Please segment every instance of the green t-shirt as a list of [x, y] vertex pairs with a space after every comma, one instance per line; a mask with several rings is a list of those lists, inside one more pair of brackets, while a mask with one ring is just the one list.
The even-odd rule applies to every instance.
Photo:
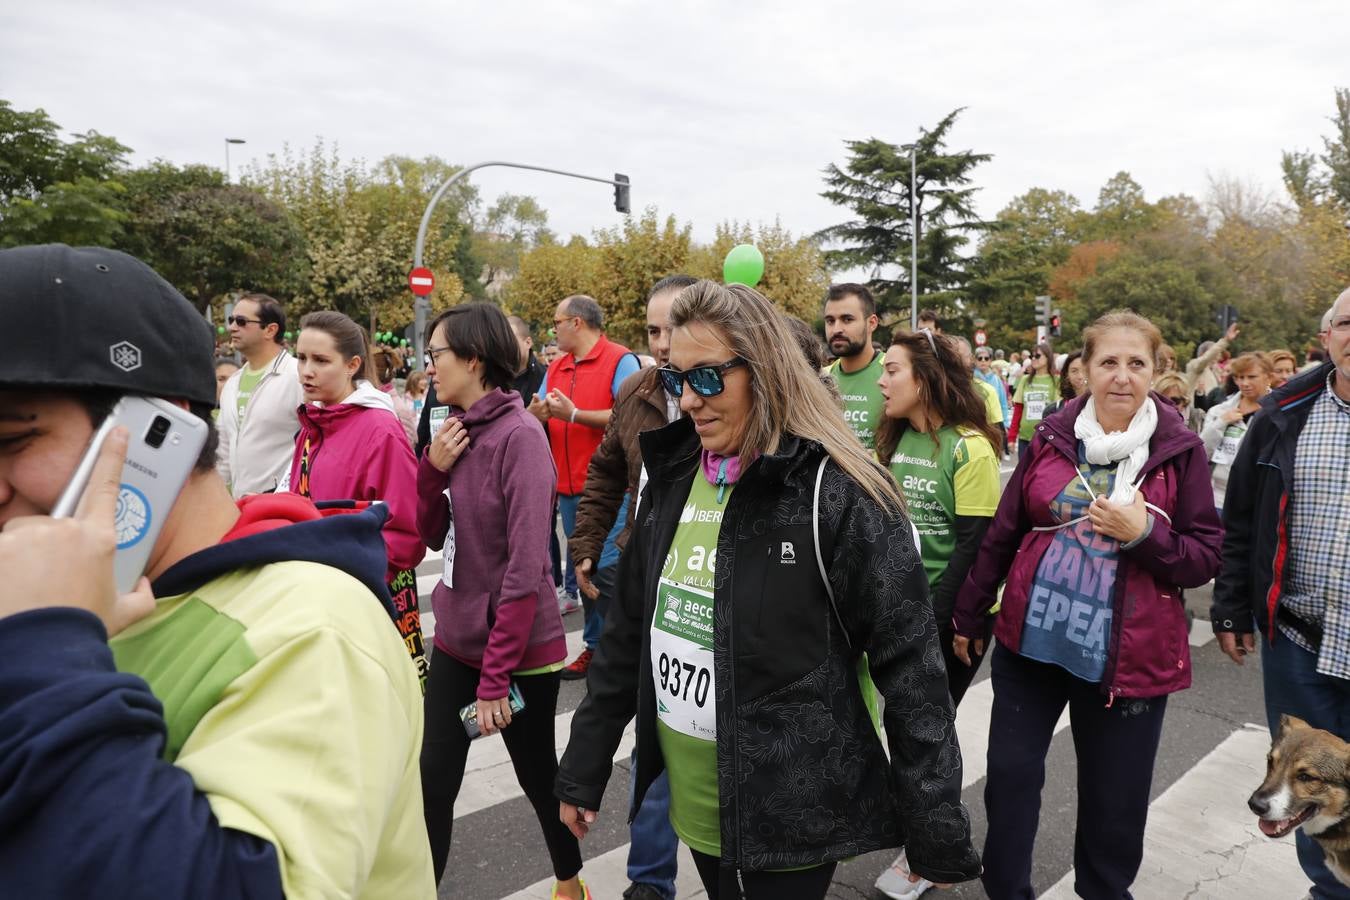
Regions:
[[254, 371], [246, 365], [240, 374], [237, 410], [240, 423], [244, 420], [247, 407], [253, 393], [267, 370], [267, 366]]
[[656, 611], [651, 628], [652, 669], [657, 702], [657, 738], [666, 764], [670, 787], [670, 821], [677, 836], [693, 849], [715, 857], [720, 855], [720, 827], [717, 776], [716, 722], [713, 656], [713, 583], [717, 542], [723, 512], [734, 488], [727, 487], [719, 504], [718, 489], [700, 474], [695, 475], [659, 580]]
[[875, 351], [871, 363], [855, 373], [845, 373], [838, 360], [829, 367], [829, 373], [835, 380], [844, 402], [844, 415], [851, 429], [869, 451], [874, 448], [874, 435], [882, 416], [884, 401], [878, 382], [883, 372], [883, 354]]
[[955, 521], [957, 516], [994, 516], [1000, 497], [1000, 484], [997, 457], [989, 441], [977, 432], [952, 426], [938, 428], [936, 443], [932, 434], [906, 429], [890, 462], [890, 469], [905, 496], [908, 515], [919, 533], [921, 554], [931, 590], [936, 587], [954, 551], [956, 542]]
[[1023, 403], [1023, 409], [1019, 425], [1018, 436], [1020, 440], [1031, 440], [1034, 435], [1034, 428], [1044, 417], [1045, 408], [1058, 400], [1058, 378], [1050, 375], [1038, 375], [1034, 376], [1024, 376], [1018, 381], [1014, 395], [1014, 403]]

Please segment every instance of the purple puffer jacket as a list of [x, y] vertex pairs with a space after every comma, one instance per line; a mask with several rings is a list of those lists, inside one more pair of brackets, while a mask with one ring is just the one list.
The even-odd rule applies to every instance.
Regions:
[[[1224, 531], [1216, 510], [1203, 445], [1168, 401], [1152, 393], [1149, 401], [1158, 405], [1158, 421], [1140, 489], [1148, 502], [1164, 511], [1170, 520], [1149, 510], [1155, 521], [1150, 534], [1141, 543], [1121, 553], [1113, 600], [1112, 628], [1102, 688], [1110, 704], [1115, 697], [1153, 697], [1189, 688], [1191, 676], [1187, 623], [1180, 591], [1206, 584], [1218, 571]], [[1052, 531], [1032, 531], [1034, 527], [1056, 525], [1049, 510], [1054, 499], [1076, 475], [1078, 445], [1073, 426], [1087, 399], [1081, 396], [1038, 425], [1032, 443], [1016, 468], [957, 601], [953, 622], [957, 633], [970, 638], [983, 637], [982, 619], [994, 604], [999, 584], [1007, 579], [994, 629], [998, 642], [1016, 653], [1019, 649], [1030, 589], [1042, 556], [1054, 537]]]

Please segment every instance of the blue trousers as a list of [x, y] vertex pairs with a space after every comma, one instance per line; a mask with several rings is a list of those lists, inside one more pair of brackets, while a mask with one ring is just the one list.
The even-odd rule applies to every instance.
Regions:
[[[577, 513], [581, 495], [565, 495], [559, 494], [557, 498], [558, 509], [561, 516], [564, 535], [569, 539], [575, 530]], [[574, 595], [578, 593], [575, 569], [570, 549], [565, 549], [563, 563], [563, 578], [565, 590]]]
[[[627, 875], [630, 882], [644, 884], [654, 888], [667, 900], [675, 900], [676, 888], [678, 839], [669, 820], [669, 786], [667, 774], [663, 771], [648, 789], [630, 828], [631, 841], [627, 865]], [[636, 750], [630, 760], [630, 797], [635, 787], [636, 767]]]
[[[1280, 716], [1286, 713], [1301, 718], [1314, 727], [1324, 729], [1343, 738], [1350, 737], [1350, 681], [1318, 673], [1316, 669], [1317, 657], [1277, 632], [1274, 645], [1262, 642], [1261, 658], [1267, 719], [1272, 736], [1278, 731]], [[1299, 828], [1295, 834], [1297, 855], [1302, 868], [1313, 884], [1310, 893], [1313, 900], [1350, 900], [1350, 888], [1340, 883], [1330, 872], [1324, 862], [1324, 855], [1319, 845]]]

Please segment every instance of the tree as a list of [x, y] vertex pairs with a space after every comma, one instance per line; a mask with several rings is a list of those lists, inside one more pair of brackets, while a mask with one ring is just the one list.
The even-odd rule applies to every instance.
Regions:
[[548, 214], [532, 196], [502, 194], [485, 215], [481, 228], [473, 236], [474, 255], [483, 263], [482, 281], [487, 295], [500, 294], [503, 285], [518, 272], [521, 255], [543, 242], [554, 240], [552, 232], [547, 228]]
[[[436, 158], [418, 160], [390, 156], [369, 170], [362, 161], [344, 161], [320, 141], [303, 157], [288, 150], [250, 169], [243, 180], [289, 211], [303, 236], [309, 275], [294, 304], [297, 314], [318, 309], [336, 309], [378, 330], [399, 330], [413, 322], [413, 299], [406, 286], [419, 223], [433, 192], [458, 169]], [[459, 275], [457, 251], [469, 231], [461, 217], [477, 193], [463, 182], [443, 198], [432, 217], [424, 250], [424, 263], [436, 272], [438, 285], [430, 300], [434, 311], [463, 300], [465, 280]]]
[[1012, 200], [998, 215], [981, 240], [978, 254], [971, 263], [967, 307], [972, 317], [984, 317], [986, 334], [995, 346], [1028, 343], [1034, 336], [1035, 317], [1034, 297], [1049, 293], [1052, 273], [1068, 260], [1081, 233], [1085, 216], [1077, 199], [1064, 191], [1035, 188]]
[[62, 242], [74, 245], [114, 245], [120, 237], [127, 218], [122, 204], [123, 186], [116, 180], [125, 170], [130, 149], [111, 138], [92, 131], [73, 135], [71, 141], [62, 141], [56, 123], [42, 110], [18, 111], [9, 102], [0, 100], [0, 245], [11, 246], [36, 243]]
[[601, 293], [601, 257], [599, 251], [582, 238], [575, 235], [567, 244], [546, 242], [521, 255], [518, 275], [505, 286], [503, 297], [504, 306], [537, 329], [544, 328], [544, 323], [552, 323], [557, 304], [567, 296], [580, 293], [596, 297]]
[[599, 264], [594, 296], [605, 310], [608, 330], [612, 337], [630, 344], [640, 341], [645, 330], [647, 294], [654, 283], [667, 275], [686, 270], [691, 250], [691, 226], [679, 227], [673, 215], [661, 221], [655, 207], [647, 207], [640, 217], [626, 216], [622, 225], [594, 232]]
[[869, 271], [869, 283], [883, 311], [894, 312], [908, 305], [906, 297], [910, 289], [909, 262], [912, 242], [917, 239], [919, 284], [926, 305], [942, 306], [959, 302], [966, 284], [965, 260], [960, 252], [974, 236], [989, 227], [974, 212], [973, 169], [993, 156], [966, 151], [948, 152], [945, 139], [962, 110], [957, 108], [931, 129], [921, 129], [916, 145], [915, 209], [918, 222], [917, 236], [910, 220], [910, 158], [907, 149], [875, 138], [845, 142], [850, 158], [842, 169], [831, 162], [824, 170], [826, 189], [821, 196], [852, 211], [854, 219], [820, 231], [818, 237], [838, 245], [824, 254], [832, 269], [864, 267]]
[[1323, 139], [1324, 151], [1320, 158], [1327, 171], [1327, 185], [1331, 193], [1344, 209], [1350, 210], [1350, 89], [1338, 88], [1335, 92], [1336, 113], [1330, 120], [1334, 127], [1334, 134]]
[[782, 309], [810, 324], [817, 322], [821, 317], [824, 298], [830, 281], [818, 243], [810, 237], [795, 238], [776, 221], [771, 225], [761, 225], [754, 229], [747, 223], [725, 222], [717, 226], [713, 244], [693, 249], [687, 267], [687, 273], [694, 276], [721, 281], [724, 258], [735, 245], [746, 243], [754, 244], [765, 256], [765, 271], [763, 279], [755, 288]]
[[120, 247], [143, 260], [204, 311], [218, 296], [237, 291], [261, 291], [287, 300], [304, 287], [304, 236], [285, 209], [253, 188], [226, 184], [220, 171], [199, 165], [180, 169], [164, 161], [159, 161], [128, 174], [127, 203], [131, 215]]

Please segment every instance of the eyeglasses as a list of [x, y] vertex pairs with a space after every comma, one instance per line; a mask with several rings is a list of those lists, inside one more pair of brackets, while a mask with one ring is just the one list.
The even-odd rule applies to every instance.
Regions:
[[437, 356], [442, 353], [450, 351], [450, 347], [433, 348], [429, 346], [426, 349], [426, 354], [433, 366], [435, 365]]
[[993, 358], [987, 354], [976, 354], [974, 358], [978, 361], [989, 361]]
[[736, 367], [747, 365], [747, 360], [737, 356], [723, 363], [696, 367], [682, 371], [666, 366], [658, 370], [665, 390], [674, 398], [682, 397], [685, 381], [700, 397], [710, 397], [720, 395], [726, 387], [723, 372]]
[[262, 324], [262, 320], [253, 319], [249, 319], [241, 315], [235, 315], [237, 316], [227, 317], [226, 322], [231, 323], [241, 328], [245, 328], [250, 323]]
[[1330, 330], [1341, 331], [1350, 330], [1350, 316], [1341, 316], [1333, 320], [1330, 324], [1329, 328]]

